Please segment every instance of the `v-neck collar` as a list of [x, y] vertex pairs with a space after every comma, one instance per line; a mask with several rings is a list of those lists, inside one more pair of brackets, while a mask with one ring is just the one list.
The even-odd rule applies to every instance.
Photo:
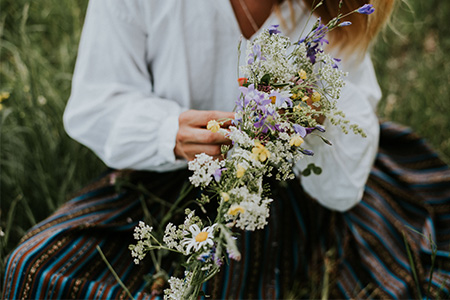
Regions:
[[230, 0], [214, 0], [218, 3], [219, 3], [231, 25], [233, 26], [233, 30], [234, 30], [246, 40], [251, 40], [263, 29], [268, 27], [270, 23], [274, 22], [275, 15], [273, 10], [269, 16], [264, 22], [262, 26], [254, 33], [252, 35], [250, 38], [245, 38], [245, 37], [242, 32], [236, 16], [231, 3]]

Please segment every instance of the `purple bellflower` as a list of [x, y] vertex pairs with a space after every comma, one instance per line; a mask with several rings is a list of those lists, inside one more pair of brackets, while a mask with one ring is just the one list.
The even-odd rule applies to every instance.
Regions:
[[227, 168], [221, 168], [217, 169], [214, 173], [213, 176], [216, 182], [220, 182], [221, 176], [222, 176], [222, 172], [227, 170]]
[[310, 60], [312, 64], [316, 64], [316, 56], [319, 51], [322, 51], [319, 46], [319, 44], [322, 45], [325, 43], [327, 44], [329, 43], [327, 39], [325, 37], [329, 31], [329, 28], [321, 23], [321, 19], [319, 18], [316, 24], [317, 27], [312, 31], [312, 35], [301, 39], [298, 43], [299, 44], [304, 42], [306, 43], [307, 51], [307, 56]]
[[304, 154], [304, 155], [313, 156], [314, 154], [315, 153], [311, 150], [304, 149], [300, 149], [300, 152]]
[[293, 124], [294, 130], [297, 134], [298, 134], [303, 138], [305, 137], [307, 133], [307, 129], [306, 129], [302, 126], [298, 124]]
[[365, 14], [367, 15], [371, 14], [376, 10], [374, 9], [372, 4], [366, 4], [364, 5], [355, 11], [361, 14]]
[[277, 34], [281, 33], [282, 32], [278, 30], [279, 25], [270, 25], [268, 29], [270, 35]]
[[343, 21], [345, 22], [341, 22], [338, 26], [338, 27], [342, 27], [349, 26], [352, 24], [350, 21]]
[[254, 62], [265, 61], [266, 59], [261, 54], [261, 46], [257, 44], [255, 44], [253, 48], [253, 53], [249, 54], [250, 58], [249, 58], [247, 63], [249, 64], [253, 64]]
[[316, 125], [318, 126], [306, 128], [306, 133], [309, 134], [313, 131], [316, 130], [320, 131], [321, 132], [325, 132], [325, 128], [321, 125]]

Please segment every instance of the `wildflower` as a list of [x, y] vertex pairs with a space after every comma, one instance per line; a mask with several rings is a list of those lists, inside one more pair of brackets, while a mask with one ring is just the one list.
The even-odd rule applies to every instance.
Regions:
[[255, 142], [255, 146], [252, 150], [253, 155], [256, 160], [260, 160], [262, 162], [266, 161], [266, 159], [270, 157], [271, 154], [267, 148], [259, 142]]
[[321, 97], [320, 93], [316, 92], [314, 92], [311, 96], [311, 98], [313, 102], [317, 102], [320, 101]]
[[261, 46], [257, 44], [255, 44], [253, 48], [253, 52], [249, 54], [250, 59], [249, 57], [247, 64], [248, 62], [249, 65], [254, 63], [257, 62], [265, 61], [266, 59], [266, 58], [262, 56], [261, 51]]
[[285, 96], [282, 94], [276, 91], [272, 91], [269, 95], [269, 99], [271, 99], [271, 103], [274, 104], [279, 107], [285, 107], [285, 103], [288, 105], [286, 106], [292, 107], [292, 102], [289, 96]]
[[352, 24], [350, 21], [343, 21], [345, 22], [341, 22], [338, 26], [338, 27], [342, 27], [349, 26]]
[[220, 182], [221, 176], [222, 176], [222, 172], [227, 170], [227, 168], [221, 168], [217, 169], [214, 173], [213, 176], [216, 182]]
[[184, 278], [182, 279], [172, 276], [168, 281], [170, 288], [164, 290], [164, 300], [172, 300], [187, 299], [189, 295], [192, 291], [192, 283], [194, 272], [185, 271]]
[[291, 147], [293, 146], [298, 147], [305, 141], [298, 135], [293, 135], [293, 136], [290, 141], [289, 143]]
[[307, 74], [305, 70], [301, 69], [298, 73], [298, 74], [300, 78], [300, 79], [304, 80], [307, 79]]
[[242, 78], [238, 78], [238, 82], [239, 86], [244, 86], [246, 83], [247, 85], [248, 79], [244, 77], [240, 77]]
[[225, 202], [229, 201], [230, 197], [228, 193], [224, 192], [221, 192], [221, 196], [222, 198]]
[[300, 152], [306, 155], [310, 156], [314, 155], [314, 152], [312, 150], [302, 149], [301, 148]]
[[298, 124], [293, 124], [294, 131], [302, 137], [302, 138], [306, 136], [307, 132], [307, 129], [302, 126]]
[[218, 161], [220, 160], [215, 160], [210, 156], [204, 153], [196, 154], [196, 159], [188, 163], [188, 169], [195, 172], [189, 179], [193, 185], [197, 187], [201, 185], [205, 186], [209, 184], [217, 170], [224, 164]]
[[372, 4], [366, 4], [364, 5], [355, 11], [358, 13], [363, 14], [364, 14], [368, 15], [373, 13], [376, 10], [374, 9]]
[[210, 120], [207, 124], [207, 129], [214, 133], [218, 132], [220, 128], [220, 123], [215, 120]]
[[246, 170], [242, 165], [238, 164], [237, 167], [236, 176], [237, 178], [241, 178], [244, 174], [246, 171]]
[[219, 225], [220, 227], [220, 231], [223, 236], [224, 237], [228, 255], [231, 259], [238, 261], [241, 259], [241, 255], [236, 244], [236, 239], [232, 234], [230, 230], [228, 229], [223, 225]]
[[143, 260], [146, 254], [147, 248], [148, 246], [152, 246], [150, 240], [152, 236], [151, 235], [152, 227], [148, 226], [144, 222], [140, 221], [138, 225], [134, 228], [134, 232], [133, 237], [137, 240], [137, 244], [135, 245], [130, 245], [129, 248], [131, 250], [131, 254], [134, 258], [134, 262], [135, 264], [139, 264], [140, 260]]
[[281, 33], [282, 32], [278, 30], [279, 25], [270, 25], [268, 29], [270, 35]]
[[230, 215], [235, 216], [239, 213], [243, 214], [245, 212], [245, 208], [240, 205], [236, 204], [232, 204], [234, 205], [231, 205], [227, 213]]
[[186, 246], [186, 254], [189, 254], [192, 248], [196, 251], [208, 245], [213, 246], [213, 232], [215, 228], [216, 224], [212, 226], [208, 226], [200, 230], [197, 224], [194, 224], [189, 227], [190, 234], [191, 232], [191, 237], [185, 238], [181, 243]]

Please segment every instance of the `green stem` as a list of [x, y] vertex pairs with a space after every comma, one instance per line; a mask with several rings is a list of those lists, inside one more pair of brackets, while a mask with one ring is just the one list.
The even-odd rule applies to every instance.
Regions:
[[135, 300], [135, 299], [132, 295], [128, 289], [122, 281], [108, 261], [106, 257], [103, 253], [98, 244], [96, 247], [101, 257], [106, 264], [108, 268], [111, 272], [120, 286], [124, 289], [127, 294], [131, 299]]
[[413, 275], [418, 291], [419, 299], [423, 299], [418, 279], [414, 262], [411, 251], [409, 245], [409, 244], [406, 238], [406, 235], [403, 233], [404, 242], [406, 247], [408, 258], [409, 261], [411, 265], [411, 268]]
[[430, 291], [431, 287], [432, 279], [434, 271], [435, 260], [437, 253], [436, 245], [434, 243], [430, 235], [428, 239], [430, 244], [430, 247], [432, 251], [431, 260], [432, 260], [431, 265], [429, 278], [428, 282], [426, 299], [428, 299], [429, 294], [430, 296]]
[[185, 184], [182, 189], [180, 193], [180, 195], [173, 205], [171, 206], [169, 210], [164, 217], [161, 222], [161, 226], [164, 226], [173, 216], [172, 214], [175, 209], [177, 209], [178, 205], [187, 195], [192, 190], [193, 186], [190, 183], [186, 189], [186, 184]]

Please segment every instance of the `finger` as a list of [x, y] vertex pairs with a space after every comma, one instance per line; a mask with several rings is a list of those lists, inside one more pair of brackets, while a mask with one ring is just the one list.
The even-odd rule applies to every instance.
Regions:
[[233, 119], [234, 117], [234, 112], [212, 111], [204, 111], [194, 110], [190, 110], [185, 112], [180, 115], [179, 122], [182, 123], [188, 124], [199, 127], [206, 127], [207, 123], [212, 120], [216, 120]]
[[214, 133], [206, 129], [189, 127], [185, 128], [179, 130], [177, 137], [178, 141], [184, 144], [206, 144], [204, 145], [210, 144], [214, 145], [227, 144], [231, 143], [230, 139], [226, 138], [223, 134], [219, 133]]
[[215, 159], [219, 158], [223, 158], [222, 156], [221, 149], [220, 145], [212, 145], [192, 144], [188, 144], [183, 146], [183, 150], [189, 160], [195, 159], [195, 155], [202, 153], [204, 153], [215, 158]]

